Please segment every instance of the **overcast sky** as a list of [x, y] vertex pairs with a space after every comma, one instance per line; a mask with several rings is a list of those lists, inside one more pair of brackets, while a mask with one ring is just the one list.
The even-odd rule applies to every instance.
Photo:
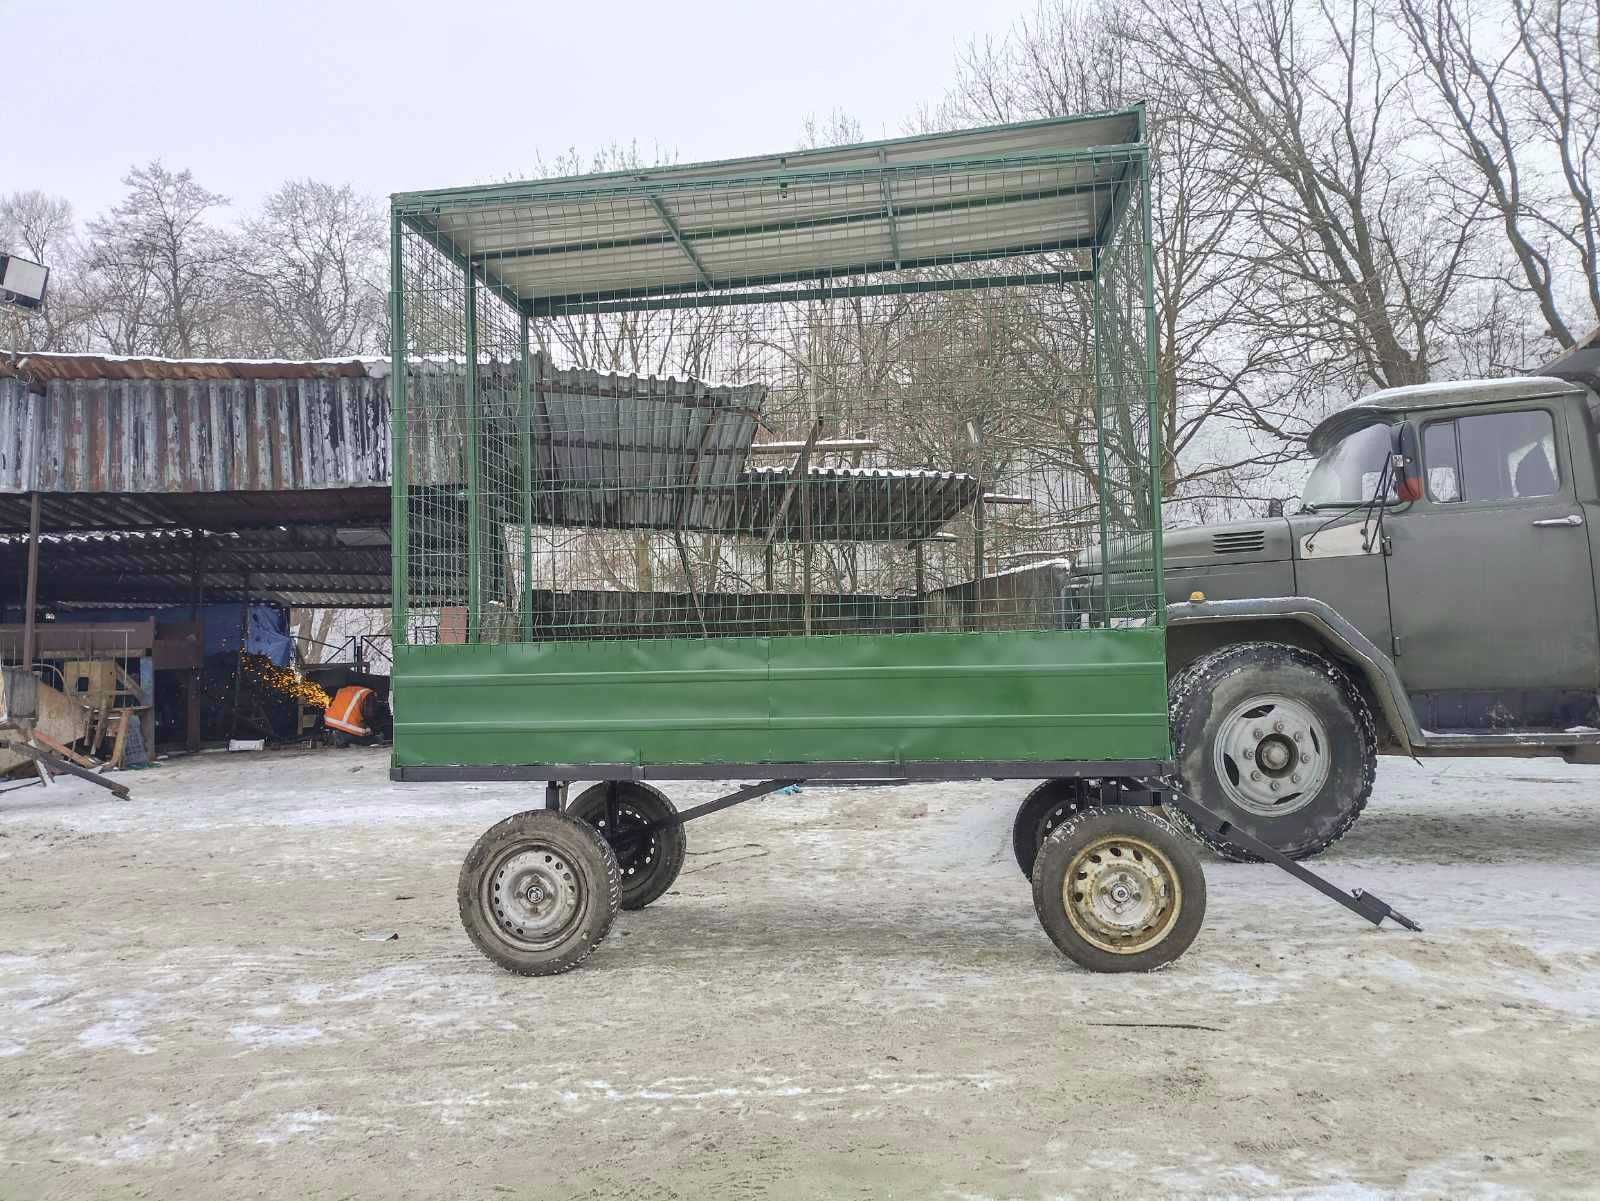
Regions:
[[896, 136], [915, 107], [944, 94], [957, 50], [974, 36], [1005, 31], [1033, 0], [787, 0], [782, 4], [700, 0], [570, 0], [503, 3], [498, 0], [275, 0], [0, 0], [0, 39], [7, 76], [0, 118], [0, 192], [32, 188], [66, 196], [84, 220], [117, 202], [128, 166], [159, 157], [246, 209], [291, 175], [352, 183], [369, 194], [488, 181], [530, 173], [537, 158], [635, 140], [648, 160], [659, 150], [685, 161], [783, 150], [797, 145], [805, 117], [840, 108], [860, 121], [866, 137]]

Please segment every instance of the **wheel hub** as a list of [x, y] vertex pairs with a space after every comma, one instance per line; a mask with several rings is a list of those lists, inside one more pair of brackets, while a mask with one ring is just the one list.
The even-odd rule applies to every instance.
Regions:
[[514, 944], [536, 949], [560, 942], [580, 913], [584, 885], [573, 865], [554, 848], [537, 844], [511, 849], [485, 878], [486, 898], [504, 937]]
[[1248, 699], [1233, 708], [1220, 722], [1212, 749], [1215, 771], [1229, 798], [1244, 810], [1265, 817], [1282, 817], [1310, 803], [1325, 784], [1330, 767], [1327, 732], [1319, 716], [1305, 703], [1287, 696], [1268, 694]]
[[1181, 890], [1175, 868], [1161, 851], [1142, 839], [1110, 835], [1083, 848], [1070, 865], [1063, 882], [1063, 903], [1070, 922], [1080, 935], [1098, 948], [1120, 954], [1134, 954], [1156, 945], [1170, 932], [1181, 904]]
[[648, 820], [630, 805], [624, 802], [616, 805], [616, 821], [614, 829], [606, 813], [597, 816], [594, 823], [612, 847], [622, 875], [626, 879], [648, 872], [660, 853], [659, 841], [655, 833], [647, 830]]

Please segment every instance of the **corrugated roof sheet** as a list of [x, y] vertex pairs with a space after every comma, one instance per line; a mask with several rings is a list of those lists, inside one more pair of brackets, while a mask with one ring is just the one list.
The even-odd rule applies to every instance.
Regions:
[[[368, 545], [369, 531], [278, 529], [274, 527], [240, 533], [189, 529], [81, 533], [40, 536], [40, 593], [53, 605], [90, 605], [116, 603], [184, 604], [193, 599], [197, 566], [208, 600], [255, 598], [281, 604], [380, 607], [388, 604], [391, 566], [388, 544]], [[0, 536], [0, 571], [21, 574], [27, 551], [26, 536]]]
[[353, 378], [386, 373], [388, 359], [354, 358], [300, 361], [233, 359], [179, 359], [87, 353], [28, 353], [0, 350], [0, 378], [16, 378], [40, 384], [53, 380], [191, 380]]
[[1141, 113], [1129, 111], [706, 164], [478, 188], [399, 194], [394, 209], [416, 229], [461, 257], [483, 262], [524, 301], [553, 303], [803, 279], [904, 264], [965, 261], [1095, 244], [1109, 237], [1115, 182], [1129, 170], [1141, 133]]
[[0, 379], [0, 492], [117, 493], [276, 491], [382, 486], [389, 483], [389, 394], [384, 380], [359, 376], [302, 374], [273, 378], [48, 378], [39, 392], [36, 383], [16, 376]]
[[[775, 538], [787, 541], [909, 541], [926, 539], [979, 498], [978, 478], [967, 473], [877, 468], [815, 467], [808, 469], [804, 484], [796, 488], [778, 523]], [[797, 477], [791, 467], [758, 467], [744, 473], [733, 492], [736, 499], [734, 516], [723, 532], [764, 539], [781, 507], [788, 483]]]

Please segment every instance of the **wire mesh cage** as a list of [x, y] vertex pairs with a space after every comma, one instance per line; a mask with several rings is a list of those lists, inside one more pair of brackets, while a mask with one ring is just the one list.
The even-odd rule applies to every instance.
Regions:
[[[393, 210], [397, 478], [396, 632], [413, 644], [1071, 629], [1160, 622], [1158, 445], [1152, 413], [1147, 165], [1135, 111], [1104, 130], [1062, 121], [757, 161], [397, 196]], [[1075, 583], [1071, 564], [1087, 554], [1115, 567], [1103, 589]]]
[[1149, 183], [1142, 110], [746, 160], [395, 196], [392, 214], [396, 764], [837, 761], [1166, 754], [1158, 423], [1154, 421]]

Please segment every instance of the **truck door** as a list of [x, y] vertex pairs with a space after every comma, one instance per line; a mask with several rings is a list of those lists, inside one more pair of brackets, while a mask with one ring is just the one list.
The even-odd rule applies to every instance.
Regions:
[[1385, 525], [1393, 544], [1388, 573], [1397, 665], [1424, 728], [1435, 730], [1563, 729], [1592, 720], [1600, 680], [1600, 630], [1597, 625], [1593, 566], [1584, 513], [1575, 496], [1566, 425], [1557, 410], [1535, 403], [1512, 410], [1462, 409], [1419, 417], [1426, 489], [1425, 498], [1392, 515]]

